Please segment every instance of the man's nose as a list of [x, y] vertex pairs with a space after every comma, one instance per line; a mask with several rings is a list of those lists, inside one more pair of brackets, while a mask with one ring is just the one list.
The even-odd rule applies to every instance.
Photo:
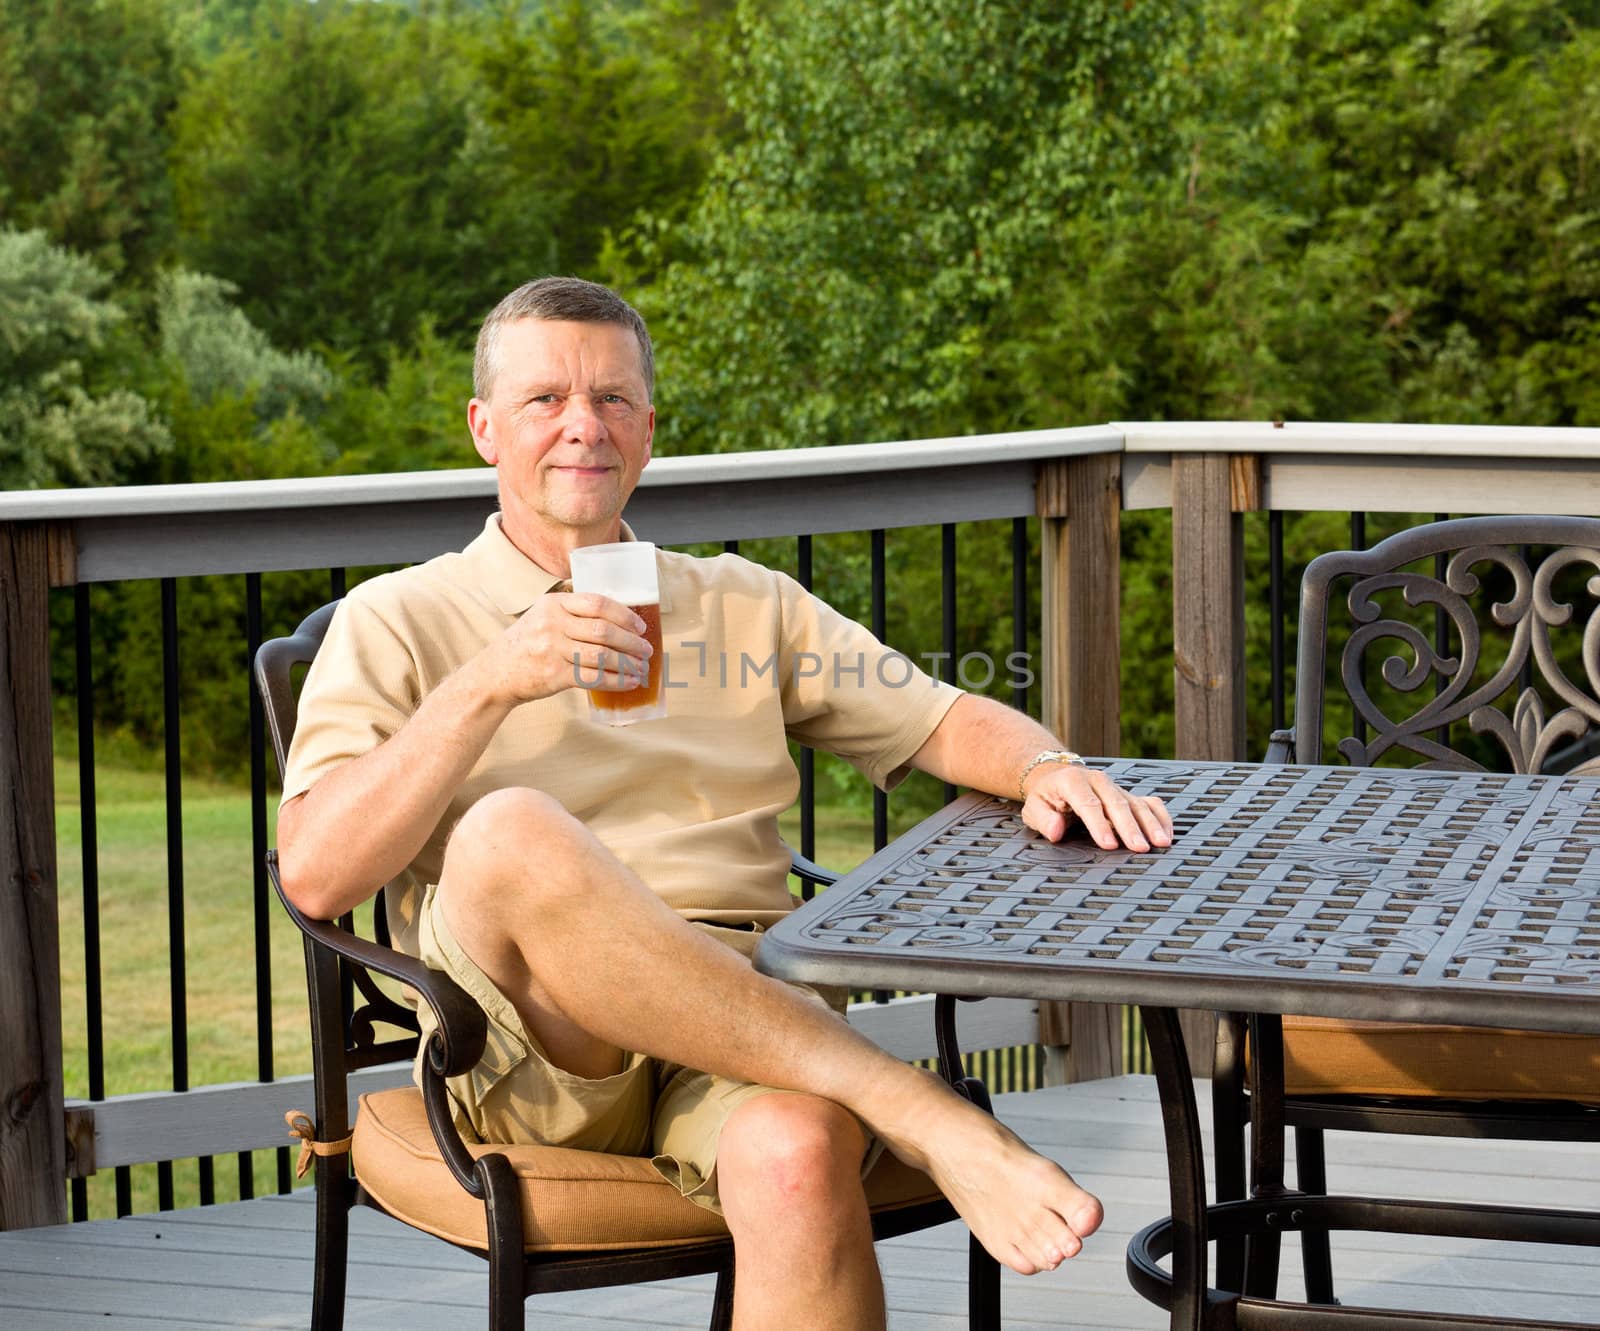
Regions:
[[590, 443], [598, 442], [604, 438], [605, 428], [593, 402], [585, 396], [576, 394], [568, 398], [564, 422], [564, 435], [575, 442]]

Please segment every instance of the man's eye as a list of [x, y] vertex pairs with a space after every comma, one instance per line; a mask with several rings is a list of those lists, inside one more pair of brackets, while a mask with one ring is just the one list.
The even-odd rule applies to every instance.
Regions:
[[611, 393], [601, 395], [601, 401], [608, 404], [622, 404], [626, 400], [619, 394]]

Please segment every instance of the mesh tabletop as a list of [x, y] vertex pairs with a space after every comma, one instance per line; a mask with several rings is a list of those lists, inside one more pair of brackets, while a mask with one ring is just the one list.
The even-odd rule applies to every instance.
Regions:
[[1175, 844], [1163, 853], [1102, 852], [1078, 831], [1054, 846], [1023, 825], [1017, 803], [981, 795], [965, 796], [912, 830], [772, 930], [762, 944], [758, 966], [788, 979], [964, 994], [1109, 1001], [1395, 1020], [1415, 1020], [1600, 1033], [1600, 779], [1322, 767], [1125, 760], [1099, 763], [1130, 791], [1163, 797], [1175, 817]]

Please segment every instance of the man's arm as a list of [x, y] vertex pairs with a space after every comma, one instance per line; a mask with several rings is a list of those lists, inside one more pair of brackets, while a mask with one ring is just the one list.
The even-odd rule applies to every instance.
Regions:
[[[1030, 761], [1041, 752], [1063, 747], [1053, 735], [1025, 714], [984, 696], [965, 694], [957, 700], [909, 763], [945, 781], [1013, 799], [1019, 798], [1018, 780]], [[1171, 844], [1172, 822], [1163, 802], [1153, 797], [1130, 796], [1104, 773], [1076, 765], [1047, 763], [1034, 767], [1025, 778], [1024, 822], [1052, 841], [1061, 840], [1074, 814], [1097, 844], [1108, 850], [1123, 845], [1138, 852]]]
[[368, 898], [412, 861], [444, 816], [451, 800], [513, 707], [573, 687], [581, 671], [584, 687], [619, 691], [634, 687], [651, 649], [640, 633], [644, 622], [620, 602], [590, 594], [551, 594], [541, 597], [506, 633], [437, 686], [396, 733], [376, 748], [331, 771], [280, 810], [277, 837], [284, 892], [298, 908], [314, 918], [333, 919]]

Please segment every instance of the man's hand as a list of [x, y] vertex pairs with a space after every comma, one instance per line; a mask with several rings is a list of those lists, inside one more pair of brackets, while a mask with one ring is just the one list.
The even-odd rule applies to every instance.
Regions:
[[546, 697], [572, 687], [623, 692], [637, 687], [646, 677], [651, 648], [643, 635], [645, 622], [624, 604], [599, 594], [552, 593], [540, 596], [499, 641], [485, 651], [478, 665], [484, 672], [483, 685], [510, 706]]
[[1170, 845], [1174, 826], [1164, 802], [1154, 796], [1131, 796], [1102, 771], [1075, 764], [1042, 764], [1027, 776], [1025, 787], [1027, 797], [1022, 812], [1024, 822], [1052, 842], [1061, 840], [1075, 815], [1098, 846], [1109, 851], [1124, 846], [1138, 853]]

